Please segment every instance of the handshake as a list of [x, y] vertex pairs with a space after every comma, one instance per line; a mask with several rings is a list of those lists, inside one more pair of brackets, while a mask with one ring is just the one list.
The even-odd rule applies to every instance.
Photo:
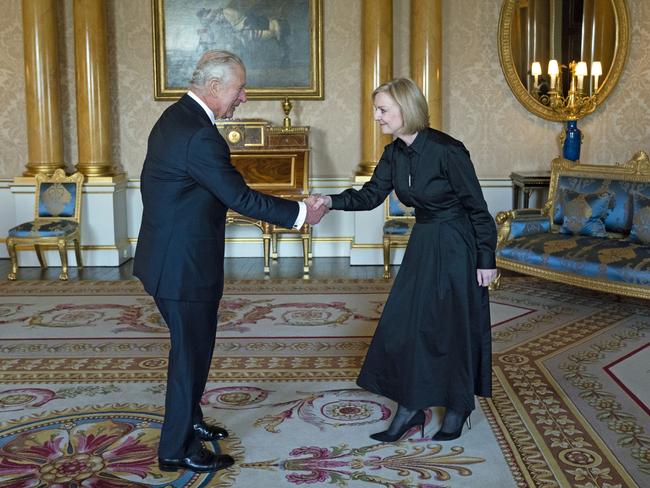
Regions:
[[309, 197], [303, 200], [307, 208], [307, 215], [305, 221], [305, 223], [312, 225], [318, 224], [324, 215], [328, 213], [332, 204], [331, 197], [319, 194], [311, 194]]

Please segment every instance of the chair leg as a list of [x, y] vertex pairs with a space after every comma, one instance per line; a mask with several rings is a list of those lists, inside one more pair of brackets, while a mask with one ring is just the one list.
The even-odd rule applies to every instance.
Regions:
[[79, 268], [83, 268], [82, 257], [80, 245], [80, 239], [78, 238], [73, 240], [74, 244], [75, 252], [77, 267]]
[[35, 251], [40, 265], [42, 269], [47, 269], [47, 264], [45, 256], [43, 253], [42, 246], [39, 244], [34, 244]]
[[389, 279], [391, 275], [389, 266], [390, 264], [390, 245], [391, 245], [389, 237], [384, 237], [383, 242], [383, 260], [384, 268], [383, 279]]
[[16, 246], [15, 240], [9, 237], [6, 241], [6, 244], [9, 256], [11, 260], [11, 270], [8, 275], [8, 280], [16, 280], [17, 274], [17, 269], [18, 263], [17, 259]]
[[310, 243], [311, 239], [309, 233], [305, 233], [307, 234], [302, 234], [303, 256], [303, 274], [309, 274], [310, 268], [309, 256], [310, 252]]
[[270, 246], [272, 238], [271, 239], [271, 234], [262, 234], [263, 243], [264, 265], [264, 273], [266, 274], [270, 273]]
[[59, 251], [61, 261], [61, 265], [62, 269], [59, 276], [59, 280], [64, 281], [68, 281], [68, 272], [67, 251], [67, 247], [65, 239], [58, 239], [57, 244]]

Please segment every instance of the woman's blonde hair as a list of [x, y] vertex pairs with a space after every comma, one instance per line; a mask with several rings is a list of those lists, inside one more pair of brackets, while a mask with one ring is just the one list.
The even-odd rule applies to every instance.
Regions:
[[400, 108], [403, 120], [403, 127], [400, 131], [405, 134], [414, 134], [428, 127], [429, 125], [429, 119], [428, 104], [426, 99], [418, 87], [411, 79], [405, 78], [395, 78], [379, 86], [373, 91], [372, 96], [373, 101], [378, 93], [384, 92], [390, 95], [395, 101]]

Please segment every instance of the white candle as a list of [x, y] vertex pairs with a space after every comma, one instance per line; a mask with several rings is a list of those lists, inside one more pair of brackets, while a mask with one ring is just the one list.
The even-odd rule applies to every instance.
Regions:
[[532, 64], [531, 71], [532, 76], [533, 74], [534, 80], [534, 87], [537, 88], [538, 86], [538, 78], [542, 73], [541, 68], [541, 64], [538, 62], [533, 62]]
[[594, 91], [595, 93], [598, 89], [598, 82], [599, 78], [602, 74], [602, 65], [600, 61], [595, 61], [592, 63], [592, 67], [591, 72], [593, 77], [594, 75]]
[[559, 68], [557, 60], [553, 59], [551, 59], [548, 64], [548, 74], [549, 72], [551, 82], [550, 83], [550, 88], [551, 90], [555, 89], [557, 75], [559, 74]]
[[582, 61], [578, 62], [575, 69], [575, 73], [578, 81], [578, 90], [582, 90], [583, 88], [583, 83], [584, 77], [588, 75], [587, 70], [587, 66], [586, 62]]

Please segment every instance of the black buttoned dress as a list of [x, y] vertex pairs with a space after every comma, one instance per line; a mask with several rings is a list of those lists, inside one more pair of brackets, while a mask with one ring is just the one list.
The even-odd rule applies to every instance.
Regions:
[[416, 219], [399, 272], [396, 277], [357, 381], [360, 387], [389, 398], [410, 409], [444, 405], [462, 413], [474, 410], [474, 395], [491, 396], [491, 345], [488, 289], [477, 284], [476, 269], [495, 269], [496, 227], [485, 202], [469, 154], [462, 143], [437, 130], [425, 128], [408, 147], [400, 138], [387, 146], [370, 180], [360, 190], [350, 189], [332, 197], [332, 208], [347, 211], [370, 210], [382, 204], [393, 188], [401, 203], [415, 208]]

